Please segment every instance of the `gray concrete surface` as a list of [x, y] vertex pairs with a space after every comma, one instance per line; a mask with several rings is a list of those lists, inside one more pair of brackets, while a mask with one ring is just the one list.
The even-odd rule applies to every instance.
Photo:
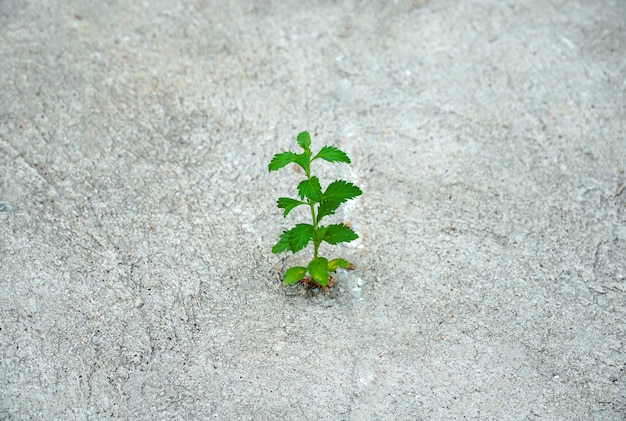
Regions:
[[[0, 419], [458, 420], [622, 420], [626, 418], [626, 191], [621, 189], [626, 181], [626, 2], [621, 0], [347, 1], [42, 1], [0, 0], [0, 263]], [[361, 239], [327, 254], [347, 257], [357, 270], [339, 273], [336, 286], [328, 293], [281, 286], [281, 271], [308, 255], [271, 255], [270, 248], [282, 230], [307, 215], [296, 212], [284, 221], [274, 201], [293, 192], [298, 175], [290, 171], [267, 174], [267, 163], [273, 154], [293, 147], [297, 132], [310, 129], [315, 146], [338, 145], [353, 158], [353, 166], [321, 165], [324, 182], [341, 176], [362, 186], [363, 196], [338, 212], [336, 221], [350, 221]]]

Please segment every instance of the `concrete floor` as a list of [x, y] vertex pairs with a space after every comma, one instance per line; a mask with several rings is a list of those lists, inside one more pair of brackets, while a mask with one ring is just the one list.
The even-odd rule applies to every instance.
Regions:
[[[626, 420], [626, 98], [626, 2], [621, 0], [341, 1], [40, 1], [0, 0], [0, 203], [0, 419], [5, 419], [462, 420]], [[281, 286], [282, 272], [291, 265], [305, 263], [312, 251], [274, 256], [270, 250], [281, 231], [306, 220], [306, 212], [295, 211], [284, 220], [275, 200], [293, 194], [302, 175], [286, 170], [268, 175], [267, 164], [274, 153], [296, 148], [295, 137], [303, 129], [312, 132], [314, 150], [326, 144], [342, 148], [352, 159], [352, 165], [319, 164], [323, 184], [340, 177], [360, 185], [364, 195], [337, 211], [334, 222], [349, 221], [361, 239], [323, 252], [351, 260], [357, 270], [338, 272], [336, 285], [328, 292]]]

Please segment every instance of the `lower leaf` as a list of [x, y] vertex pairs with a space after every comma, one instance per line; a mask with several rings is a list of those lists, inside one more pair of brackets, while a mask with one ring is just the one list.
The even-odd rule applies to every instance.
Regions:
[[328, 270], [329, 272], [333, 272], [340, 267], [345, 268], [349, 268], [350, 264], [347, 260], [339, 258], [338, 259], [334, 259], [328, 262]]
[[298, 282], [305, 277], [308, 268], [302, 267], [290, 267], [285, 273], [283, 281], [284, 285], [292, 285]]
[[311, 276], [316, 283], [323, 287], [327, 287], [329, 278], [328, 264], [328, 260], [323, 257], [318, 257], [310, 261], [308, 267], [308, 271]]

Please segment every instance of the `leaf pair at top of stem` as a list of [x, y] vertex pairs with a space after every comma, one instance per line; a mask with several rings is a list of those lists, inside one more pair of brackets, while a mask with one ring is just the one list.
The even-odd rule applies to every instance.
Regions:
[[343, 242], [350, 242], [359, 237], [352, 229], [342, 224], [332, 224], [325, 226], [319, 226], [320, 221], [326, 216], [332, 215], [341, 204], [362, 194], [361, 190], [355, 185], [347, 181], [337, 180], [329, 184], [324, 191], [317, 176], [311, 176], [310, 164], [318, 158], [330, 162], [336, 162], [351, 163], [350, 159], [343, 151], [331, 146], [323, 146], [315, 156], [310, 149], [311, 141], [309, 133], [305, 131], [297, 135], [297, 143], [304, 151], [299, 154], [289, 151], [276, 154], [269, 163], [268, 170], [272, 172], [292, 163], [296, 164], [304, 171], [306, 178], [299, 183], [297, 187], [299, 199], [280, 197], [277, 202], [278, 207], [282, 210], [285, 218], [292, 210], [301, 205], [309, 205], [312, 224], [299, 223], [293, 228], [282, 233], [279, 240], [272, 248], [273, 253], [288, 251], [295, 253], [306, 247], [311, 240], [314, 245], [314, 256], [307, 267], [293, 267], [286, 271], [284, 279], [284, 284], [293, 284], [304, 278], [308, 270], [314, 282], [323, 287], [328, 285], [329, 273], [340, 267], [347, 267], [351, 265], [344, 259], [336, 259], [329, 261], [325, 258], [318, 255], [319, 245], [324, 241], [333, 245]]

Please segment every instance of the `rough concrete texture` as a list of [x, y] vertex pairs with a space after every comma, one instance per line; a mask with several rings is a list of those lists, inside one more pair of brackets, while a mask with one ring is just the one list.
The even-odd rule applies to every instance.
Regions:
[[[82, 419], [489, 420], [623, 420], [626, 416], [626, 190], [626, 2], [621, 0], [347, 1], [42, 1], [0, 0], [0, 236], [0, 419]], [[357, 270], [338, 273], [336, 286], [328, 292], [281, 286], [281, 274], [289, 265], [305, 263], [310, 253], [274, 255], [269, 251], [281, 231], [308, 217], [297, 211], [284, 220], [274, 200], [293, 193], [301, 176], [289, 169], [268, 175], [266, 166], [274, 153], [296, 148], [295, 135], [302, 130], [312, 131], [314, 148], [329, 144], [342, 148], [353, 158], [353, 165], [321, 164], [323, 184], [337, 177], [357, 183], [364, 195], [340, 210], [333, 221], [350, 221], [361, 239], [323, 253], [348, 258]]]

